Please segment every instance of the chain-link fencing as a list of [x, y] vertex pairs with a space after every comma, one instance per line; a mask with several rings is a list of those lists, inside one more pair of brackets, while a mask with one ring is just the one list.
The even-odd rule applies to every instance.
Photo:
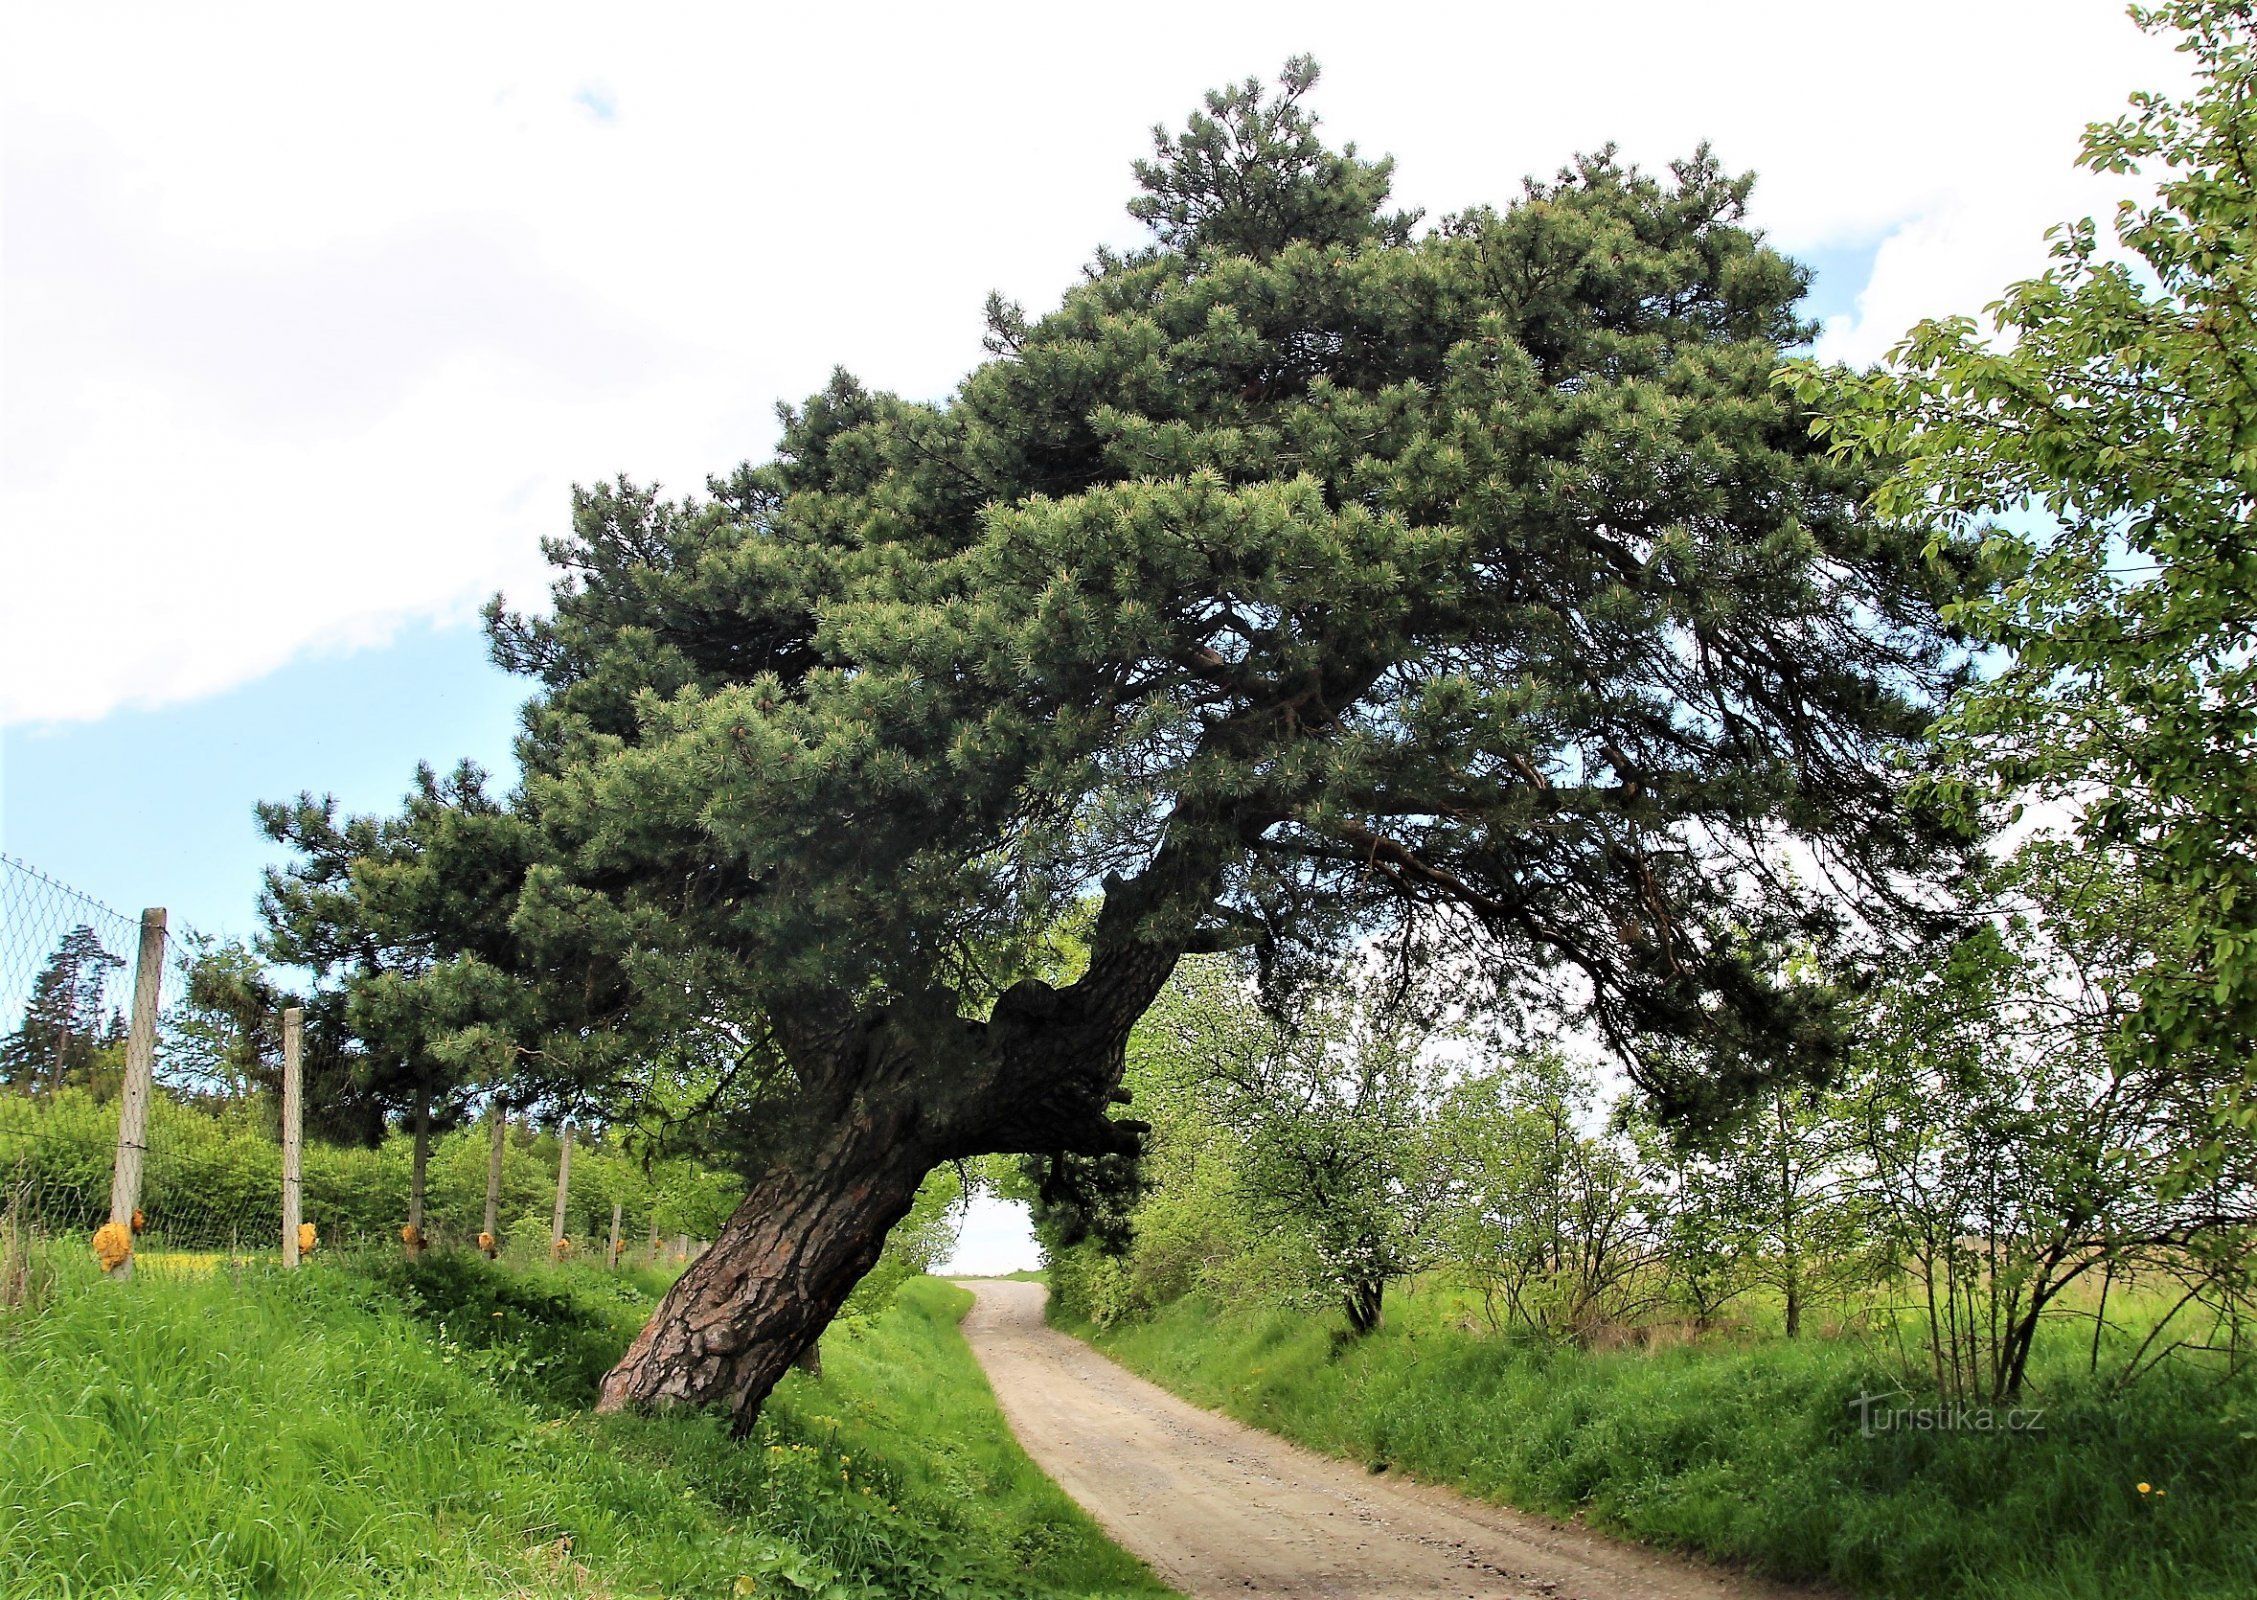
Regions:
[[[156, 911], [130, 916], [13, 858], [0, 854], [0, 1277], [28, 1240], [74, 1238], [110, 1250], [128, 1244], [137, 1264], [188, 1266], [284, 1256], [283, 1013], [275, 1004], [244, 1005], [246, 994], [273, 996], [254, 953], [203, 937]], [[560, 1127], [514, 1116], [497, 1142], [494, 1106], [430, 1135], [421, 1239], [435, 1248], [487, 1248], [523, 1259], [685, 1260], [725, 1215], [736, 1187], [728, 1177], [685, 1161], [641, 1162], [602, 1136], [583, 1134], [567, 1164]], [[303, 1141], [298, 1237], [315, 1252], [377, 1242], [398, 1249], [412, 1205], [413, 1139], [377, 1130], [377, 1142]], [[317, 1096], [304, 1120], [318, 1129], [324, 1109]], [[134, 1107], [137, 1053], [145, 1087]]]

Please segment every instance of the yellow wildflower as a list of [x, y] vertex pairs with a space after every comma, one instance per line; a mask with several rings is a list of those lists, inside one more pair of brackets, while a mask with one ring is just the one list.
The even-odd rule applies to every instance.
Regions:
[[114, 1271], [131, 1256], [133, 1247], [131, 1233], [125, 1225], [113, 1221], [104, 1224], [93, 1234], [92, 1247], [105, 1272]]
[[2152, 1493], [2151, 1486], [2148, 1482], [2142, 1481], [2136, 1485], [2137, 1492], [2144, 1496]]

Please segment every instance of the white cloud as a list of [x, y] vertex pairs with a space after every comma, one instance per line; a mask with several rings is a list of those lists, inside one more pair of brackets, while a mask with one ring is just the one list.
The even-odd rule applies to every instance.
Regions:
[[1871, 278], [1857, 298], [1855, 315], [1830, 318], [1815, 350], [1819, 358], [1865, 365], [1882, 359], [1917, 321], [1959, 313], [1984, 321], [1983, 312], [2010, 282], [2037, 275], [2050, 263], [2048, 229], [2086, 215], [2106, 219], [2135, 180], [2096, 176], [2044, 157], [2058, 152], [2027, 138], [2019, 152], [2011, 142], [1994, 148], [1988, 182], [1960, 184], [1933, 197], [1888, 231], [1876, 250]]
[[5, 190], [0, 192], [0, 723], [73, 719], [215, 692], [313, 649], [353, 647], [417, 618], [462, 618], [493, 587], [538, 595], [537, 538], [561, 527], [568, 484], [621, 472], [686, 488], [771, 444], [771, 403], [815, 388], [835, 361], [908, 394], [939, 395], [978, 357], [978, 305], [989, 287], [1047, 304], [1099, 239], [1126, 241], [1127, 161], [1207, 87], [1312, 49], [1328, 66], [1318, 105], [1335, 133], [1397, 154], [1403, 198], [1439, 211], [1511, 197], [1519, 179], [1611, 137], [1651, 163], [1712, 137], [1727, 160], [1762, 171], [1758, 216], [1789, 249], [1883, 242], [1859, 318], [1828, 331], [1827, 354], [1871, 356], [1920, 314], [1975, 307], [2040, 262], [2039, 230], [2094, 203], [2069, 168], [2079, 127], [2177, 68], [2106, 0], [1871, 7], [1620, 5], [1599, 22], [1556, 6], [1193, 5], [1164, 0], [1135, 14], [1027, 6], [798, 9], [737, 7], [15, 7], [5, 48]]

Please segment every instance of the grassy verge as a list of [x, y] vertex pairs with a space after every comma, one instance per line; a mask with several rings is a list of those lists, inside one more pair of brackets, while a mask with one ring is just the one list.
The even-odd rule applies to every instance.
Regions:
[[1844, 1340], [1766, 1341], [1599, 1353], [1536, 1350], [1461, 1330], [1432, 1297], [1414, 1295], [1392, 1305], [1381, 1333], [1343, 1348], [1334, 1337], [1339, 1318], [1220, 1309], [1191, 1299], [1105, 1331], [1072, 1327], [1131, 1368], [1188, 1398], [1326, 1451], [1400, 1468], [1504, 1503], [1553, 1512], [1790, 1578], [1829, 1580], [1861, 1593], [1938, 1600], [2097, 1600], [2136, 1595], [2211, 1600], [2257, 1595], [2257, 1389], [2166, 1370], [2117, 1397], [2058, 1375], [2029, 1403], [2043, 1407], [2042, 1431], [1861, 1431], [1854, 1398], [1895, 1387], [1868, 1355]]
[[778, 1411], [804, 1439], [819, 1439], [823, 1449], [874, 1465], [886, 1495], [916, 1506], [961, 1549], [985, 1548], [1048, 1595], [1164, 1596], [1172, 1593], [1107, 1538], [1077, 1505], [1027, 1458], [1011, 1434], [957, 1325], [973, 1301], [969, 1292], [935, 1279], [920, 1279], [904, 1285], [891, 1312], [858, 1333], [825, 1338], [821, 1380], [795, 1376], [778, 1395]]
[[98, 1283], [70, 1251], [47, 1263], [38, 1309], [0, 1312], [0, 1593], [17, 1600], [268, 1595], [896, 1596], [1165, 1594], [1018, 1455], [953, 1324], [959, 1291], [921, 1282], [855, 1337], [831, 1341], [824, 1380], [789, 1379], [750, 1442], [732, 1441], [718, 1415], [593, 1419], [582, 1410], [597, 1376], [648, 1312], [651, 1286], [589, 1270], [519, 1275], [468, 1257], [418, 1263], [319, 1261], [304, 1271], [142, 1272], [132, 1284]]

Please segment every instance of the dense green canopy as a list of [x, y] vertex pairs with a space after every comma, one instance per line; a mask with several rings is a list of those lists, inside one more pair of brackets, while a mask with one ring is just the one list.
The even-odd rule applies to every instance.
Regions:
[[490, 616], [499, 659], [545, 685], [529, 716], [527, 806], [548, 845], [517, 915], [533, 964], [571, 973], [637, 1031], [718, 1010], [742, 1027], [889, 1004], [973, 1016], [1038, 965], [1043, 936], [1072, 899], [1109, 884], [1099, 938], [1196, 948], [1254, 939], [1278, 955], [1381, 928], [1480, 941], [1484, 965], [1515, 984], [1561, 964], [1616, 1044], [1736, 1021], [1782, 1034], [1798, 1025], [1742, 952], [1820, 933], [1825, 907], [1777, 872], [1777, 846], [1796, 834], [1876, 899], [1934, 842], [1898, 812], [1895, 766], [1933, 711], [1944, 668], [1929, 567], [1861, 509], [1867, 482], [1813, 448], [1797, 404], [1768, 382], [1784, 349], [1809, 336], [1793, 311], [1807, 277], [1741, 220], [1749, 186], [1702, 153], [1661, 180], [1596, 155], [1500, 211], [1476, 208], [1428, 227], [1386, 208], [1390, 164], [1325, 150], [1300, 102], [1314, 69], [1296, 62], [1273, 98], [1251, 83], [1222, 95], [1138, 169], [1149, 247], [1100, 257], [1048, 316], [990, 302], [987, 361], [943, 404], [878, 394], [843, 373], [785, 419], [777, 456], [679, 502], [624, 482], [580, 493], [552, 617]]
[[1776, 370], [1811, 329], [1794, 315], [1807, 276], [1745, 224], [1748, 185], [1703, 152], [1656, 178], [1599, 153], [1498, 210], [1475, 208], [1433, 224], [1389, 209], [1390, 164], [1326, 148], [1302, 102], [1316, 69], [1292, 62], [1274, 95], [1253, 81], [1219, 94], [1137, 168], [1145, 247], [1100, 255], [1046, 316], [990, 299], [986, 361], [945, 402], [909, 402], [840, 375], [784, 418], [776, 454], [678, 502], [624, 481], [578, 493], [550, 615], [489, 614], [497, 659], [542, 685], [525, 716], [523, 791], [499, 808], [470, 777], [425, 782], [397, 822], [341, 831], [319, 806], [271, 819], [310, 847], [288, 937], [345, 951], [354, 1009], [410, 1071], [505, 1063], [514, 1094], [669, 1115], [729, 1136], [751, 1193], [605, 1385], [604, 1405], [728, 1398], [742, 1426], [864, 1273], [935, 1163], [993, 1152], [1116, 1157], [1136, 1151], [1141, 1124], [1114, 1119], [1129, 1032], [1186, 952], [1252, 947], [1276, 1000], [1362, 942], [1451, 956], [1478, 1003], [1546, 993], [1582, 1009], [1668, 1110], [1698, 1110], [1750, 1078], [1824, 1057], [1820, 988], [1779, 983], [1780, 952], [1895, 924], [1948, 840], [1901, 802], [1922, 734], [1954, 670], [1936, 608], [1959, 552], [1869, 517], [1864, 470], [1828, 457]]

